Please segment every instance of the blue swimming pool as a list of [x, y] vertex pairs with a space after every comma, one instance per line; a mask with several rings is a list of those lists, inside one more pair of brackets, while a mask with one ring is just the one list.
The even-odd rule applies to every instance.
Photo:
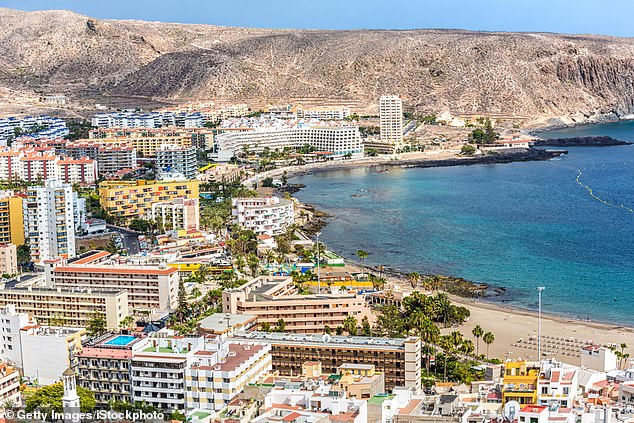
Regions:
[[119, 335], [104, 343], [104, 345], [117, 346], [124, 346], [129, 344], [135, 340], [136, 339], [134, 336], [126, 335]]

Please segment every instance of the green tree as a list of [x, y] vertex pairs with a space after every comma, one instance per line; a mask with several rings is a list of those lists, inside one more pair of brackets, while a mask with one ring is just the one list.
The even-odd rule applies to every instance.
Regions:
[[146, 234], [149, 232], [151, 226], [149, 222], [146, 220], [138, 218], [133, 218], [128, 226], [130, 229], [141, 233]]
[[461, 149], [461, 154], [465, 155], [466, 156], [472, 156], [475, 154], [476, 150], [476, 149], [473, 145], [465, 144], [467, 145], [463, 145]]
[[324, 328], [324, 333], [330, 335], [332, 334], [332, 330], [330, 326], [329, 325], [325, 325]]
[[371, 337], [372, 335], [372, 329], [369, 321], [367, 316], [364, 316], [361, 322], [362, 331], [362, 335], [367, 337]]
[[266, 332], [270, 332], [271, 330], [271, 326], [269, 322], [264, 322], [260, 323], [260, 330]]
[[415, 290], [420, 280], [420, 274], [416, 272], [410, 272], [408, 275], [408, 279], [413, 290], [414, 289]]
[[257, 274], [257, 272], [259, 264], [259, 260], [256, 254], [254, 253], [250, 253], [247, 257], [247, 264], [251, 272], [251, 275], [255, 277]]
[[280, 318], [277, 322], [275, 328], [275, 332], [285, 332], [286, 326], [284, 319]]
[[365, 273], [365, 266], [364, 264], [365, 260], [368, 256], [369, 255], [367, 251], [363, 250], [359, 249], [361, 250], [357, 250], [356, 253], [357, 257], [361, 260], [362, 264], [363, 272], [362, 274], [364, 277]]
[[19, 267], [23, 271], [28, 267], [31, 261], [31, 256], [30, 247], [28, 244], [24, 244], [17, 247], [17, 262]]
[[107, 332], [107, 323], [104, 313], [94, 312], [92, 316], [87, 323], [87, 334], [92, 337], [99, 336]]
[[351, 336], [355, 336], [357, 335], [358, 327], [358, 322], [355, 316], [351, 315], [349, 315], [344, 319], [343, 324], [344, 330], [350, 334]]
[[[41, 387], [34, 393], [26, 399], [26, 411], [30, 413], [36, 410], [53, 410], [59, 413], [63, 412], [62, 398], [64, 393], [63, 383], [59, 382], [54, 384]], [[78, 386], [77, 391], [80, 401], [80, 410], [85, 413], [90, 412], [95, 408], [96, 404], [94, 393], [87, 389]]]
[[134, 323], [134, 317], [131, 315], [129, 315], [122, 319], [119, 325], [120, 328], [123, 329], [130, 329]]
[[489, 346], [494, 342], [495, 338], [493, 333], [491, 332], [485, 332], [483, 336], [483, 341], [485, 342], [486, 346], [486, 356], [488, 362], [489, 356]]
[[479, 355], [479, 338], [483, 336], [484, 332], [481, 326], [477, 325], [472, 329], [472, 333], [476, 340], [476, 354]]

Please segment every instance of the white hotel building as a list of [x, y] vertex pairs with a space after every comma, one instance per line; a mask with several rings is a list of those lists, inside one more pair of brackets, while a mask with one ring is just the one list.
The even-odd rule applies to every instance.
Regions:
[[396, 95], [385, 95], [380, 98], [379, 106], [380, 120], [380, 139], [382, 142], [391, 144], [397, 146], [403, 142], [403, 120], [402, 101], [400, 97]]
[[363, 157], [363, 148], [358, 127], [354, 125], [333, 126], [327, 125], [299, 125], [290, 127], [276, 127], [256, 128], [252, 130], [222, 133], [216, 136], [216, 146], [219, 161], [228, 161], [245, 148], [252, 152], [260, 153], [266, 148], [273, 150], [282, 150], [286, 147], [293, 148], [299, 148], [305, 145], [309, 145], [322, 152], [330, 152], [333, 159], [341, 159], [348, 154], [354, 157]]
[[256, 198], [236, 198], [232, 199], [232, 217], [235, 223], [245, 229], [252, 230], [258, 235], [268, 235], [272, 236], [279, 235], [285, 232], [287, 227], [294, 223], [294, 203], [290, 200], [283, 199], [273, 196], [274, 197]]

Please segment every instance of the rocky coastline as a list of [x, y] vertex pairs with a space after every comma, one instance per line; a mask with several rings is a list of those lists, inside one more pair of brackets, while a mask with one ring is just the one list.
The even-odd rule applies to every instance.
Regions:
[[607, 136], [587, 136], [583, 137], [559, 138], [552, 138], [536, 140], [533, 142], [533, 146], [542, 147], [542, 146], [565, 147], [575, 147], [598, 146], [610, 146], [631, 145], [630, 142], [620, 140]]

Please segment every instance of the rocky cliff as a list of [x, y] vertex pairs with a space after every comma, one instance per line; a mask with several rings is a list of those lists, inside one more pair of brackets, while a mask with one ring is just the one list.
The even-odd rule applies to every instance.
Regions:
[[377, 30], [345, 31], [272, 30], [130, 21], [106, 21], [60, 11], [28, 12], [0, 9], [0, 85], [6, 87], [28, 87], [43, 91], [95, 92], [116, 95], [180, 99], [198, 98], [255, 99], [263, 102], [306, 97], [334, 97], [373, 102], [383, 93], [400, 93], [408, 107], [422, 111], [450, 110], [465, 113], [478, 113], [582, 120], [599, 115], [624, 115], [634, 112], [634, 40], [590, 35], [575, 36], [539, 33], [491, 33], [439, 30], [383, 31]]

